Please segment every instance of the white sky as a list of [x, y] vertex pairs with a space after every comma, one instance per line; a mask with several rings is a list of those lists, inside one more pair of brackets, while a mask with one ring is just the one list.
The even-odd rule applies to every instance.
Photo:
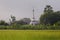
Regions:
[[32, 18], [32, 10], [34, 7], [35, 11], [35, 16], [38, 20], [39, 17], [43, 12], [45, 6], [47, 5], [51, 5], [55, 11], [56, 11], [60, 10], [60, 6], [59, 3], [60, 5], [60, 0], [0, 0], [0, 20], [4, 20], [8, 21], [10, 17], [10, 15], [12, 15], [16, 16], [17, 19], [26, 18]]

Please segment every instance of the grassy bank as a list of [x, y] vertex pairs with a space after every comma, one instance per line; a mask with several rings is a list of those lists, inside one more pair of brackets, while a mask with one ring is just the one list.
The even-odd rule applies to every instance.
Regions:
[[0, 30], [0, 40], [60, 40], [60, 30]]

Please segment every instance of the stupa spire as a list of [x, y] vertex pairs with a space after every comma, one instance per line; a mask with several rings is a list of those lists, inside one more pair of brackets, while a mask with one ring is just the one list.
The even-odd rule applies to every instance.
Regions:
[[35, 12], [34, 8], [33, 7], [33, 19], [35, 19], [34, 11]]

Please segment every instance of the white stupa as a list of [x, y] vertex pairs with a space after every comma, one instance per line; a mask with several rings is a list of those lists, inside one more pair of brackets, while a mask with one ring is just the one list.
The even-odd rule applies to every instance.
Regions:
[[34, 8], [33, 11], [33, 18], [31, 20], [30, 25], [37, 25], [39, 22], [35, 19], [34, 12]]

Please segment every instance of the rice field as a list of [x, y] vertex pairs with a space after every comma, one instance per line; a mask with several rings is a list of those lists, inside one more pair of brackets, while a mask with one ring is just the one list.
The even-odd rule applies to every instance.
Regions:
[[60, 40], [60, 30], [0, 30], [0, 40]]

